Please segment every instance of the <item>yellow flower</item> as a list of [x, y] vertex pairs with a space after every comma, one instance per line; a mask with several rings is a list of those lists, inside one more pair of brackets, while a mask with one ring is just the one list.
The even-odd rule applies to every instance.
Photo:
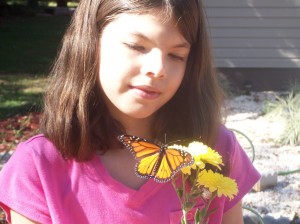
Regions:
[[203, 186], [207, 188], [212, 192], [217, 191], [217, 194], [219, 198], [223, 195], [227, 197], [231, 200], [234, 196], [235, 195], [237, 195], [238, 191], [237, 185], [236, 181], [228, 177], [226, 177], [218, 173], [214, 173], [213, 171], [209, 170], [204, 170], [199, 173], [197, 180], [197, 185], [199, 186]]
[[191, 175], [191, 169], [196, 169], [197, 167], [200, 169], [204, 169], [206, 163], [210, 164], [217, 167], [221, 170], [220, 165], [223, 165], [222, 158], [219, 153], [213, 150], [209, 147], [200, 142], [191, 142], [186, 150], [193, 156], [195, 161], [193, 165], [186, 167], [184, 167], [181, 171], [185, 174]]
[[193, 168], [195, 166], [194, 164], [191, 166], [183, 167], [181, 170], [182, 173], [186, 175], [191, 175], [191, 170], [192, 168], [194, 169], [196, 168]]
[[187, 151], [187, 147], [181, 145], [173, 144], [174, 145], [169, 145], [168, 148], [173, 148], [181, 150], [183, 150]]

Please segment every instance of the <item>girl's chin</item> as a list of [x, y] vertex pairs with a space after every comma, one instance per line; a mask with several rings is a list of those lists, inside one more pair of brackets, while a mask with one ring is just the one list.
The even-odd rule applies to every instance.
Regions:
[[133, 119], [146, 119], [150, 118], [149, 119], [154, 117], [156, 113], [156, 110], [152, 110], [150, 111], [144, 108], [140, 108], [142, 109], [130, 110], [131, 111], [127, 110], [123, 110], [123, 112], [121, 109], [121, 114], [122, 112], [123, 116]]
[[153, 113], [149, 114], [151, 113], [146, 113], [136, 112], [134, 113], [127, 113], [126, 115], [131, 118], [134, 119], [149, 119], [153, 117]]

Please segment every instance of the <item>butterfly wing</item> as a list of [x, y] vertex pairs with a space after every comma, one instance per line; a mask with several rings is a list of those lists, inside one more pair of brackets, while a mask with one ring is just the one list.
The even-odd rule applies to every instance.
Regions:
[[144, 158], [139, 161], [136, 165], [135, 169], [137, 176], [141, 177], [142, 178], [152, 178], [155, 176], [157, 168], [159, 164], [159, 160], [160, 154], [158, 153], [156, 153], [152, 155]]
[[161, 148], [157, 145], [153, 143], [152, 144], [149, 140], [130, 135], [119, 135], [118, 139], [126, 148], [127, 149], [131, 151], [137, 160], [139, 160], [136, 165], [135, 169], [136, 173], [139, 177], [146, 178], [150, 178], [154, 176], [155, 175], [158, 164], [160, 158], [160, 154]]
[[185, 151], [180, 149], [172, 148], [165, 147], [165, 149], [161, 159], [161, 161], [156, 171], [155, 175], [154, 180], [158, 182], [166, 182], [172, 179], [177, 172], [182, 168], [193, 164], [194, 162], [193, 156], [189, 153]]
[[182, 168], [193, 164], [194, 160], [191, 154], [183, 150], [174, 148], [169, 148], [165, 145], [161, 147], [149, 141], [149, 140], [129, 135], [121, 135], [117, 138], [124, 146], [134, 154], [135, 158], [140, 161], [136, 165], [136, 173], [139, 177], [146, 178], [150, 178], [154, 177], [154, 180], [158, 182], [166, 182], [172, 179], [175, 174]]

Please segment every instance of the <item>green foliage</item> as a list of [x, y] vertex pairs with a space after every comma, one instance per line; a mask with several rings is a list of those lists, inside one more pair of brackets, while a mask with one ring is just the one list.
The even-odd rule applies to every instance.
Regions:
[[1, 38], [0, 51], [0, 74], [21, 74], [19, 73], [28, 74], [43, 74], [48, 73], [50, 67], [56, 55], [62, 36], [67, 24], [69, 23], [70, 18], [66, 16], [36, 16], [32, 17], [20, 17], [8, 20], [7, 18], [4, 22], [0, 24], [0, 34]]
[[300, 84], [295, 84], [290, 87], [290, 91], [287, 95], [277, 96], [277, 101], [274, 103], [268, 105], [268, 109], [269, 111], [268, 115], [273, 117], [276, 119], [283, 119], [285, 124], [285, 128], [282, 133], [279, 139], [278, 138], [278, 143], [285, 145], [300, 145]]
[[218, 80], [220, 85], [224, 91], [227, 96], [229, 97], [237, 95], [240, 92], [237, 89], [236, 85], [235, 87], [234, 85], [224, 74], [220, 73], [218, 73]]
[[41, 102], [46, 80], [44, 76], [48, 73], [57, 53], [63, 33], [71, 17], [63, 16], [35, 16], [33, 17], [17, 17], [3, 20], [0, 26], [0, 34], [1, 38], [0, 51], [0, 120], [18, 114], [37, 111], [41, 110]]
[[21, 114], [26, 112], [39, 111], [41, 108], [42, 96], [45, 88], [46, 78], [42, 76], [20, 75], [0, 75], [0, 120], [17, 114]]
[[6, 4], [11, 5], [26, 5], [27, 4], [27, 0], [6, 0]]

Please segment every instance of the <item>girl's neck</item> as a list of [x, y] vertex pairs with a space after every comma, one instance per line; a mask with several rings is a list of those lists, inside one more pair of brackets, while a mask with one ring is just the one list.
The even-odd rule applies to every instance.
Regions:
[[122, 116], [117, 116], [117, 119], [121, 124], [125, 130], [126, 133], [123, 134], [126, 134], [133, 135], [144, 138], [149, 138], [150, 140], [153, 136], [152, 135], [152, 124], [154, 119], [154, 115], [144, 118], [136, 118], [128, 116], [127, 116], [123, 114]]
[[133, 135], [140, 137], [147, 138], [151, 138], [152, 136], [151, 128], [152, 126], [152, 122], [153, 118], [151, 117], [147, 118], [139, 119], [126, 119], [122, 124], [126, 131], [126, 134]]
[[134, 171], [136, 162], [137, 162], [129, 150], [122, 149], [122, 150], [118, 149], [120, 150], [110, 150], [108, 151], [104, 154], [100, 156], [101, 161], [105, 168], [108, 172], [111, 177], [126, 186], [132, 189], [138, 190], [146, 181], [146, 179], [144, 179], [137, 177]]

